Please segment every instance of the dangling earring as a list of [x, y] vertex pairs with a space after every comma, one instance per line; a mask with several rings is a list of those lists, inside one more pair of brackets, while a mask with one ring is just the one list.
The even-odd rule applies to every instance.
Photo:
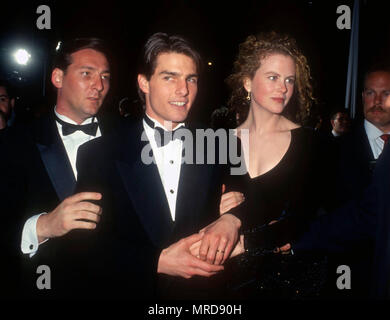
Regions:
[[249, 90], [246, 98], [249, 102], [251, 99], [250, 92]]

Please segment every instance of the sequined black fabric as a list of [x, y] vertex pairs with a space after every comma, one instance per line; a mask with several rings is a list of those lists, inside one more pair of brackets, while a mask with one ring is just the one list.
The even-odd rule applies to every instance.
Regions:
[[310, 299], [316, 299], [321, 297], [321, 291], [326, 280], [327, 261], [326, 257], [318, 257], [308, 256], [300, 257], [289, 254], [283, 255], [270, 253], [266, 251], [257, 250], [256, 254], [250, 254], [246, 253], [230, 262], [226, 269], [231, 275], [231, 279], [228, 284], [229, 298], [236, 299], [285, 299], [289, 300]]

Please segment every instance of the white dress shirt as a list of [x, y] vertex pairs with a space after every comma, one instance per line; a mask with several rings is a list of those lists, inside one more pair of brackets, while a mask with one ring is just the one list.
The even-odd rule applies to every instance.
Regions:
[[[76, 166], [77, 152], [79, 147], [86, 142], [98, 137], [101, 136], [100, 128], [98, 128], [96, 136], [90, 136], [79, 130], [73, 133], [63, 137], [62, 130], [62, 125], [56, 121], [56, 123], [60, 137], [63, 141], [66, 152], [72, 168], [75, 179], [77, 180], [77, 173]], [[36, 227], [37, 221], [40, 215], [47, 213], [43, 213], [37, 214], [29, 218], [24, 225], [22, 233], [21, 249], [24, 254], [29, 254], [30, 258], [36, 253], [39, 247], [38, 239], [36, 231]], [[73, 124], [77, 124], [76, 122], [63, 115], [57, 113], [55, 108], [54, 111], [57, 117], [65, 122]], [[96, 123], [97, 121], [96, 117], [92, 117], [85, 120], [81, 125], [91, 123], [93, 119]]]
[[338, 134], [333, 128], [331, 132], [334, 137], [337, 137], [341, 135], [339, 134]]
[[384, 133], [371, 123], [369, 121], [365, 120], [364, 121], [364, 125], [367, 136], [375, 159], [379, 157], [383, 150], [384, 146], [384, 141], [380, 136]]
[[[164, 189], [173, 222], [175, 221], [176, 203], [178, 188], [181, 166], [183, 141], [179, 139], [169, 141], [165, 146], [159, 147], [157, 145], [154, 134], [155, 129], [151, 128], [143, 119], [143, 126], [151, 146], [158, 170]], [[160, 127], [166, 130], [158, 121], [148, 116], [154, 123], [156, 127]], [[180, 123], [175, 129], [181, 126], [184, 126], [184, 123]]]

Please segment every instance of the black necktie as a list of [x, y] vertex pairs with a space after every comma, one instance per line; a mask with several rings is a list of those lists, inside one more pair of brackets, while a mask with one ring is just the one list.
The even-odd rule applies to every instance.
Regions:
[[62, 132], [63, 136], [66, 136], [73, 133], [78, 130], [84, 131], [83, 132], [88, 135], [95, 136], [96, 136], [98, 126], [98, 122], [93, 122], [88, 124], [82, 125], [77, 125], [68, 123], [60, 119], [56, 116], [56, 121], [60, 123], [62, 126]]
[[164, 146], [169, 143], [169, 142], [177, 139], [180, 140], [183, 138], [178, 134], [175, 135], [175, 131], [176, 132], [183, 128], [178, 128], [172, 131], [164, 130], [164, 129], [160, 127], [156, 127], [154, 123], [149, 117], [145, 116], [144, 119], [148, 126], [154, 129], [154, 136], [157, 146], [160, 147]]

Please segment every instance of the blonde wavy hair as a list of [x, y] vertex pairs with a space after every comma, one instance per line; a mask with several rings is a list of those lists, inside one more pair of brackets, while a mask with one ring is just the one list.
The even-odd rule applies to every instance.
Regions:
[[313, 95], [312, 79], [310, 73], [310, 69], [306, 58], [297, 46], [295, 39], [287, 35], [280, 34], [274, 32], [262, 33], [256, 36], [252, 35], [248, 36], [246, 40], [239, 45], [239, 51], [238, 56], [234, 64], [234, 68], [233, 73], [225, 80], [232, 90], [228, 104], [231, 109], [239, 114], [239, 122], [242, 123], [246, 118], [248, 114], [250, 102], [246, 99], [247, 93], [243, 85], [245, 78], [253, 78], [263, 59], [272, 54], [281, 54], [290, 56], [294, 60], [296, 68], [296, 78], [295, 82], [294, 93], [287, 109], [291, 110], [290, 105], [295, 105], [294, 111], [289, 113], [287, 110], [285, 115], [291, 120], [296, 122], [303, 123], [309, 115], [311, 107], [316, 101]]

